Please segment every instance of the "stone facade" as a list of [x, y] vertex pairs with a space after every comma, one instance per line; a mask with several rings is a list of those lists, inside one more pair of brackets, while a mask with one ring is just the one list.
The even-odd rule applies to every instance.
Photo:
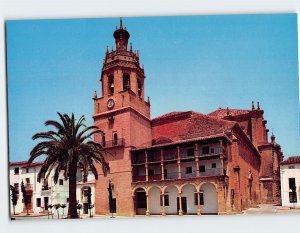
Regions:
[[[277, 201], [276, 183], [278, 167], [282, 157], [280, 146], [275, 143], [275, 139], [268, 143], [268, 132], [262, 111], [259, 107], [251, 110], [219, 109], [207, 115], [191, 111], [185, 112], [172, 112], [154, 119], [150, 119], [150, 99], [144, 100], [144, 68], [140, 67], [138, 51], [133, 51], [132, 44], [128, 50], [129, 33], [120, 21], [120, 26], [114, 33], [116, 45], [116, 50], [106, 51], [101, 76], [101, 84], [102, 96], [98, 97], [96, 91], [94, 97], [94, 125], [103, 130], [104, 134], [95, 136], [95, 141], [100, 143], [104, 148], [105, 157], [110, 167], [110, 173], [104, 177], [99, 166], [100, 177], [96, 184], [96, 214], [108, 214], [113, 210], [119, 215], [132, 216], [138, 214], [180, 214], [222, 214], [241, 211], [262, 202]], [[109, 181], [112, 185], [112, 200], [109, 199], [108, 191]], [[265, 185], [265, 177], [272, 185]], [[270, 172], [265, 173], [267, 167], [271, 169]]]

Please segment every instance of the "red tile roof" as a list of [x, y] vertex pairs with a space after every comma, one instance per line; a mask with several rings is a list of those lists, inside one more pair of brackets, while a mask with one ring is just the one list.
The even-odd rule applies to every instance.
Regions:
[[288, 158], [279, 164], [283, 165], [291, 164], [295, 164], [299, 163], [300, 165], [300, 156], [290, 156], [292, 157], [288, 157]]
[[235, 116], [247, 114], [252, 110], [235, 109], [224, 109], [220, 108], [206, 115], [213, 117], [222, 119], [227, 116], [229, 115], [230, 116]]
[[188, 111], [186, 112], [172, 112], [156, 118], [152, 120], [153, 137], [155, 141], [156, 140], [162, 137], [170, 139], [174, 142], [178, 141], [201, 137], [205, 137], [213, 135], [222, 134], [229, 129], [233, 128], [236, 122], [229, 121], [212, 117], [199, 113], [192, 111]]
[[43, 162], [34, 162], [30, 164], [32, 165], [28, 166], [28, 161], [19, 161], [17, 162], [11, 162], [10, 161], [9, 166], [16, 166], [29, 167], [33, 167], [38, 166], [43, 164]]

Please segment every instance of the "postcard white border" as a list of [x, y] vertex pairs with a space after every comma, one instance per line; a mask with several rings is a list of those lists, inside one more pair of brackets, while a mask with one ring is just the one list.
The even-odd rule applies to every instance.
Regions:
[[[299, 219], [299, 215], [243, 216], [198, 217], [181, 217], [155, 218], [115, 219], [76, 221], [70, 220], [63, 223], [60, 221], [39, 221], [35, 222], [21, 221], [10, 222], [8, 218], [8, 190], [7, 165], [8, 161], [7, 154], [7, 131], [6, 98], [5, 53], [5, 43], [4, 39], [5, 31], [5, 20], [10, 19], [29, 19], [52, 18], [81, 18], [141, 16], [172, 15], [188, 15], [221, 14], [292, 13], [300, 12], [300, 0], [224, 0], [220, 1], [216, 0], [129, 0], [103, 0], [99, 1], [93, 0], [80, 1], [56, 0], [2, 0], [0, 4], [0, 105], [0, 183], [1, 187], [0, 198], [0, 232], [60, 232], [64, 231], [71, 232], [134, 232], [138, 231], [143, 233], [152, 232], [228, 232], [232, 233], [237, 232], [283, 232], [287, 230], [298, 229]], [[299, 27], [300, 17], [298, 14], [298, 41], [300, 37]]]

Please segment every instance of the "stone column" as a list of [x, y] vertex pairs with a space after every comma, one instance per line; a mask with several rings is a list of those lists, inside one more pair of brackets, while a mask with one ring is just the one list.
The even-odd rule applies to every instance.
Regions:
[[166, 216], [165, 203], [165, 194], [163, 193], [161, 194], [162, 198], [162, 216]]
[[178, 170], [178, 179], [181, 179], [181, 168], [180, 153], [180, 148], [181, 147], [177, 146], [177, 156]]
[[163, 153], [163, 149], [161, 149], [161, 180], [164, 180], [164, 162]]
[[146, 197], [146, 216], [150, 216], [149, 203], [149, 195], [147, 192]]
[[195, 144], [195, 156], [196, 170], [196, 177], [199, 177], [200, 175], [199, 168], [199, 164], [198, 149], [198, 144]]
[[200, 200], [200, 192], [197, 192], [197, 215], [201, 215], [201, 211]]
[[220, 158], [221, 162], [220, 160], [221, 164], [221, 173], [219, 174], [224, 175], [224, 156], [222, 155], [220, 155]]
[[181, 197], [182, 193], [181, 192], [177, 194], [179, 194], [179, 211], [178, 213], [181, 217], [183, 215], [182, 206], [182, 201]]
[[148, 154], [146, 150], [145, 153], [145, 168], [146, 180], [147, 182], [149, 177], [148, 176]]

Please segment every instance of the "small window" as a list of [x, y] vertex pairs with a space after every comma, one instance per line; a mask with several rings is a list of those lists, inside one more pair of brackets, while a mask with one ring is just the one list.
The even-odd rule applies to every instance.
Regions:
[[36, 198], [36, 207], [41, 207], [41, 198]]
[[201, 172], [205, 172], [206, 168], [205, 170], [205, 165], [200, 165], [199, 168], [200, 173]]
[[202, 150], [202, 154], [209, 154], [209, 147], [207, 146], [205, 147], [203, 147]]
[[30, 178], [26, 178], [26, 184], [30, 184]]
[[215, 149], [214, 148], [210, 148], [210, 154], [215, 154]]
[[29, 173], [29, 168], [26, 168], [26, 173]]
[[123, 90], [129, 90], [130, 88], [130, 76], [128, 74], [124, 74], [123, 77]]
[[17, 174], [15, 175], [19, 174], [19, 167], [15, 167], [14, 170], [14, 174]]
[[113, 141], [114, 145], [118, 145], [118, 136], [116, 132], [113, 134]]
[[154, 154], [152, 152], [148, 154], [148, 162], [153, 162], [154, 160]]
[[59, 185], [63, 185], [63, 179], [59, 179]]
[[191, 174], [192, 172], [192, 167], [186, 167], [186, 174]]
[[191, 148], [187, 150], [187, 156], [189, 157], [193, 157], [194, 155], [194, 150], [195, 149]]
[[114, 94], [114, 77], [112, 74], [110, 77], [109, 75], [109, 80], [108, 84], [109, 92], [110, 95]]
[[296, 185], [295, 178], [289, 178], [289, 189], [294, 190], [296, 190]]
[[196, 191], [194, 194], [194, 205], [198, 205], [198, 196]]
[[141, 97], [142, 93], [142, 85], [140, 80], [137, 80], [138, 92], [138, 96]]
[[164, 179], [168, 179], [168, 175], [167, 177], [168, 174], [167, 169], [164, 169]]
[[153, 176], [154, 175], [154, 171], [155, 170], [152, 169], [148, 170], [148, 174], [149, 176]]
[[106, 147], [106, 141], [105, 136], [102, 136], [102, 146], [105, 147]]
[[295, 166], [294, 165], [290, 165], [289, 164], [288, 169], [295, 169]]
[[212, 168], [216, 168], [216, 163], [212, 163]]
[[[169, 197], [168, 193], [165, 193], [164, 196], [165, 206], [169, 206]], [[162, 195], [160, 195], [160, 206], [163, 206], [162, 199]]]

